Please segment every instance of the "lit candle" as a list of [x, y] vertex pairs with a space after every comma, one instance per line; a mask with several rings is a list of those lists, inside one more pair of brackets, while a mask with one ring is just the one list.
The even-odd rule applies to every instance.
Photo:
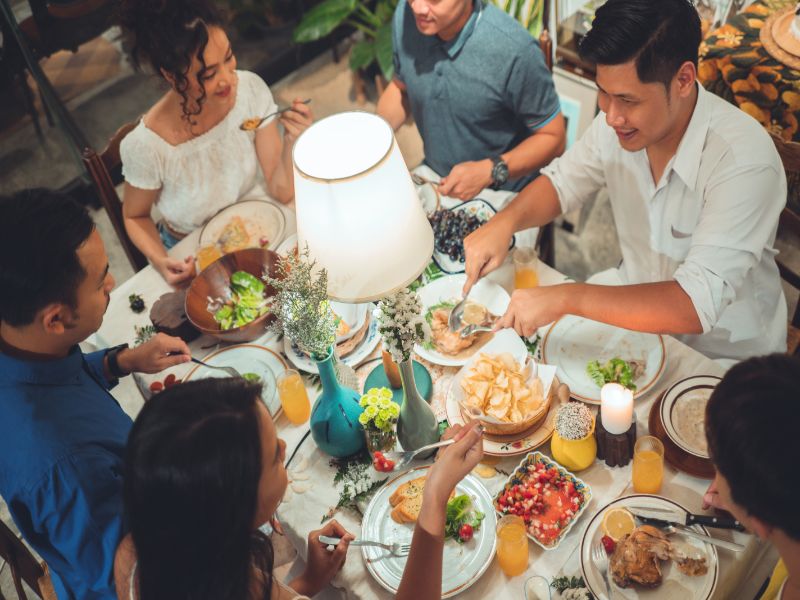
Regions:
[[630, 428], [632, 422], [633, 412], [633, 395], [632, 391], [617, 383], [606, 383], [601, 390], [601, 418], [602, 424], [606, 431], [612, 434], [621, 434], [627, 432]]

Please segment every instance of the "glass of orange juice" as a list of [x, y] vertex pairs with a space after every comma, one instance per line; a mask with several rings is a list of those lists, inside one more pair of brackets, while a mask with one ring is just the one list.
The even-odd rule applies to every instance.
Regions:
[[311, 408], [305, 385], [299, 373], [295, 370], [291, 369], [286, 369], [277, 379], [277, 385], [281, 403], [284, 413], [289, 421], [295, 425], [299, 425], [307, 422], [310, 416]]
[[513, 255], [513, 260], [515, 272], [514, 289], [524, 289], [536, 287], [539, 285], [538, 273], [537, 269], [538, 265], [538, 258], [535, 249], [519, 247], [514, 250]]
[[662, 442], [654, 436], [645, 436], [638, 439], [635, 444], [634, 449], [632, 476], [634, 490], [638, 493], [656, 494], [660, 491], [663, 479], [664, 463], [664, 447]]
[[499, 520], [496, 527], [497, 539], [497, 547], [496, 552], [499, 565], [503, 571], [509, 577], [519, 576], [527, 570], [529, 556], [528, 541], [525, 524], [521, 517], [514, 515], [506, 515]]

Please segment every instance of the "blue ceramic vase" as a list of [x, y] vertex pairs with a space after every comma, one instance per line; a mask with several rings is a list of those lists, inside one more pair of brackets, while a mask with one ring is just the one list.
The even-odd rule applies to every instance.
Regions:
[[323, 361], [313, 357], [317, 365], [323, 390], [316, 400], [311, 413], [310, 426], [312, 437], [321, 451], [337, 459], [359, 453], [365, 446], [365, 438], [363, 429], [358, 419], [363, 410], [359, 403], [360, 396], [357, 391], [340, 385], [335, 373], [333, 351], [331, 350]]
[[[403, 390], [403, 400], [400, 411], [397, 427], [397, 437], [403, 449], [407, 451], [415, 450], [429, 444], [439, 441], [439, 431], [437, 419], [431, 407], [419, 393], [416, 386], [412, 361], [409, 359], [399, 364]], [[420, 458], [427, 457], [420, 454]]]

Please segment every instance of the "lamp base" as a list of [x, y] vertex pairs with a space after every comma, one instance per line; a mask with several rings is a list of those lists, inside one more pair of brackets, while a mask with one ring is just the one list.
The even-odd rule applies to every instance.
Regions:
[[[403, 391], [402, 387], [398, 389], [392, 388], [382, 364], [378, 364], [369, 374], [366, 379], [364, 385], [364, 392], [375, 387], [379, 388], [384, 387], [390, 389], [392, 393], [392, 400], [398, 404], [402, 404], [403, 398]], [[429, 403], [432, 395], [432, 379], [430, 374], [426, 367], [417, 361], [413, 361], [414, 376], [418, 391], [423, 398]]]
[[604, 460], [609, 467], [625, 466], [629, 463], [633, 456], [634, 448], [636, 440], [636, 422], [634, 421], [627, 432], [620, 434], [611, 434], [603, 427], [601, 415], [599, 412], [596, 419], [595, 434], [597, 445], [597, 457]]

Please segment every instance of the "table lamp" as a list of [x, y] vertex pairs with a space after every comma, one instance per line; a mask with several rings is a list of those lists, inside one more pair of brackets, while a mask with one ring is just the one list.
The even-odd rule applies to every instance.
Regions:
[[[293, 150], [295, 195], [299, 250], [308, 249], [310, 258], [327, 271], [329, 297], [340, 302], [353, 303], [371, 302], [389, 296], [413, 282], [429, 264], [433, 252], [434, 236], [391, 128], [383, 118], [367, 112], [353, 111], [340, 113], [317, 121], [299, 136]], [[335, 437], [353, 435], [346, 422], [341, 422], [338, 411], [319, 410], [315, 404], [311, 425], [315, 441], [335, 445]], [[419, 379], [430, 386], [430, 374], [417, 362], [413, 370], [421, 370]], [[385, 381], [386, 376], [381, 365], [376, 369]]]

